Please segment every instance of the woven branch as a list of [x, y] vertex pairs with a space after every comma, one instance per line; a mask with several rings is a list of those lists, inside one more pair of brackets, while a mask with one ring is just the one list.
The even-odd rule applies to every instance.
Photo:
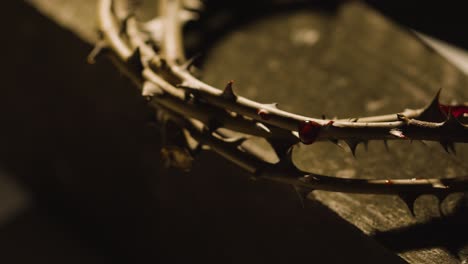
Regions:
[[[468, 143], [468, 105], [444, 105], [439, 102], [439, 92], [426, 108], [409, 110], [389, 115], [331, 120], [303, 116], [281, 110], [275, 103], [260, 103], [235, 94], [233, 81], [229, 82], [223, 90], [206, 84], [193, 76], [190, 71], [194, 60], [186, 60], [182, 48], [183, 44], [182, 28], [187, 21], [197, 18], [203, 5], [200, 1], [160, 0], [159, 14], [151, 21], [143, 23], [133, 15], [135, 1], [117, 0], [99, 0], [98, 18], [102, 38], [88, 59], [92, 63], [101, 49], [110, 50], [114, 61], [136, 84], [152, 106], [158, 111], [159, 122], [173, 122], [184, 132], [186, 152], [174, 149], [169, 155], [174, 165], [187, 164], [183, 156], [195, 153], [204, 146], [245, 169], [257, 178], [285, 183], [309, 191], [317, 189], [342, 192], [384, 194], [398, 194], [411, 208], [415, 199], [422, 194], [435, 194], [443, 200], [449, 193], [466, 191], [468, 187], [468, 176], [448, 179], [393, 179], [379, 180], [345, 179], [314, 174], [299, 170], [292, 161], [292, 148], [300, 142], [310, 144], [320, 141], [345, 142], [354, 154], [358, 144], [374, 140], [422, 140], [439, 142], [447, 152], [455, 150], [454, 143]], [[265, 153], [250, 145], [244, 144], [245, 136], [265, 138], [276, 152], [279, 162], [273, 163], [264, 160]]]

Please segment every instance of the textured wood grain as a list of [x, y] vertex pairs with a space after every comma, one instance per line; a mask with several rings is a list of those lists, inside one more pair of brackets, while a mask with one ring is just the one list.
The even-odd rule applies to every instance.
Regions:
[[[455, 98], [462, 98], [467, 102], [466, 76], [440, 56], [430, 50], [412, 35], [361, 4], [353, 2], [343, 5], [336, 13], [328, 14], [305, 10], [298, 12], [273, 15], [236, 29], [228, 34], [208, 52], [203, 66], [204, 80], [220, 87], [228, 80], [235, 79], [239, 94], [265, 102], [278, 101], [283, 109], [309, 115], [347, 116], [384, 114], [401, 110], [405, 107], [420, 107], [426, 104], [440, 87], [444, 87], [442, 101], [450, 101]], [[466, 163], [468, 152], [466, 145], [459, 147], [457, 157], [448, 155], [436, 144], [408, 143], [390, 143], [390, 152], [386, 152], [382, 143], [370, 142], [368, 153], [359, 147], [356, 160], [351, 154], [331, 144], [323, 143], [296, 149], [295, 161], [303, 168], [319, 173], [355, 178], [424, 177], [447, 177], [466, 174], [468, 170]], [[309, 196], [318, 200], [369, 235], [420, 223], [438, 215], [430, 198], [423, 199], [418, 203], [416, 219], [409, 215], [403, 203], [394, 196], [354, 195], [316, 191]], [[61, 24], [75, 31], [87, 41], [94, 40], [94, 18], [93, 7], [96, 1], [62, 1], [30, 0], [41, 10], [53, 17]], [[459, 258], [438, 245], [418, 247], [399, 251], [402, 256], [411, 263], [457, 263]], [[438, 241], [442, 244], [449, 241]]]

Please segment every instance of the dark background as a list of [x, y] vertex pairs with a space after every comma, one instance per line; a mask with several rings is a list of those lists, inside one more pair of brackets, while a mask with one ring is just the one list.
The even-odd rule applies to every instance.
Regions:
[[[159, 140], [157, 126], [149, 124], [152, 115], [137, 91], [107, 60], [101, 60], [98, 65], [86, 65], [86, 57], [91, 48], [72, 34], [60, 28], [23, 2], [10, 1], [4, 4], [3, 24], [3, 84], [0, 90], [0, 166], [20, 184], [31, 196], [32, 204], [0, 229], [0, 262], [5, 263], [125, 263], [148, 262], [174, 263], [203, 261], [209, 263], [296, 263], [308, 261], [318, 263], [400, 263], [400, 259], [317, 202], [308, 200], [303, 210], [295, 193], [286, 186], [252, 183], [242, 171], [211, 153], [206, 153], [199, 157], [191, 174], [162, 169], [159, 160]], [[468, 45], [463, 26], [466, 18], [454, 11], [460, 7], [426, 3], [422, 6], [404, 1], [369, 1], [373, 5], [401, 23], [464, 47]]]

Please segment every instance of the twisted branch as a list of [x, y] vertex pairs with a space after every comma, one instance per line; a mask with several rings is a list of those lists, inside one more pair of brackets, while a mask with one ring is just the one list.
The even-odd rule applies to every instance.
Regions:
[[[190, 72], [191, 60], [186, 61], [182, 47], [183, 42], [182, 28], [187, 19], [197, 17], [193, 8], [202, 6], [198, 1], [160, 0], [159, 14], [156, 18], [146, 23], [137, 20], [127, 0], [100, 0], [98, 10], [99, 26], [104, 40], [99, 45], [105, 43], [115, 56], [117, 62], [142, 90], [142, 95], [148, 98], [151, 105], [165, 116], [160, 121], [171, 120], [186, 132], [187, 141], [192, 140], [198, 143], [191, 150], [205, 146], [250, 172], [257, 178], [281, 182], [310, 190], [317, 189], [342, 192], [384, 194], [397, 194], [410, 204], [421, 194], [434, 194], [443, 198], [450, 193], [468, 190], [468, 177], [461, 177], [450, 179], [395, 179], [379, 180], [345, 179], [313, 174], [299, 170], [292, 162], [292, 147], [298, 143], [311, 144], [318, 141], [331, 141], [335, 143], [341, 140], [348, 144], [354, 154], [357, 144], [371, 140], [416, 140], [439, 141], [447, 151], [453, 150], [454, 143], [468, 142], [468, 128], [466, 124], [468, 109], [467, 105], [442, 105], [439, 101], [439, 92], [427, 107], [388, 115], [334, 120], [308, 117], [281, 110], [275, 103], [260, 103], [235, 94], [233, 82], [229, 82], [224, 89], [215, 88], [195, 78]], [[266, 138], [276, 152], [279, 162], [271, 163], [264, 160], [265, 154], [244, 143], [244, 137], [234, 141], [232, 131], [239, 132], [243, 135]]]

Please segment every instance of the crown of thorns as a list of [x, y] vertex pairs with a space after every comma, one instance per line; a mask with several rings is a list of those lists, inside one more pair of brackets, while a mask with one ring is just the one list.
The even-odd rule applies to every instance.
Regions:
[[[329, 141], [333, 143], [346, 142], [354, 155], [357, 145], [372, 140], [422, 140], [439, 142], [447, 152], [455, 152], [454, 143], [468, 143], [468, 129], [466, 123], [468, 112], [468, 106], [440, 104], [438, 92], [432, 102], [422, 109], [407, 109], [400, 113], [360, 118], [336, 119], [331, 120], [304, 116], [281, 110], [276, 103], [260, 103], [236, 94], [231, 80], [223, 89], [215, 88], [197, 79], [191, 72], [192, 60], [185, 60], [182, 29], [185, 23], [199, 16], [202, 5], [201, 1], [160, 0], [160, 10], [156, 17], [148, 22], [139, 21], [134, 14], [134, 0], [99, 0], [98, 5], [98, 17], [101, 39], [89, 56], [89, 62], [93, 63], [96, 56], [102, 49], [109, 50], [115, 64], [132, 79], [141, 90], [142, 96], [148, 99], [149, 105], [156, 109], [158, 122], [179, 128], [182, 143], [175, 147], [164, 147], [162, 153], [168, 163], [187, 170], [195, 153], [206, 147], [251, 173], [253, 177], [288, 184], [306, 192], [318, 189], [327, 191], [399, 195], [412, 211], [415, 199], [424, 193], [438, 196], [441, 203], [449, 193], [468, 191], [468, 177], [421, 179], [349, 179], [320, 175], [300, 170], [292, 161], [292, 148], [299, 143], [310, 144], [320, 141]], [[263, 152], [249, 144], [243, 144], [247, 137], [262, 137], [270, 144], [278, 159], [273, 163], [266, 160]]]

